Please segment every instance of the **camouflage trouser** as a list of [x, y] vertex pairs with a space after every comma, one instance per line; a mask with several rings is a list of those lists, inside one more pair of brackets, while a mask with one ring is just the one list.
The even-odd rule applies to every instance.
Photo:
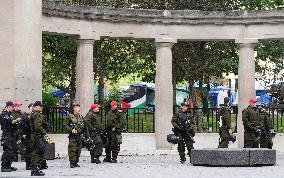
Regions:
[[45, 155], [44, 157], [45, 149], [45, 145], [38, 139], [43, 139], [41, 138], [37, 135], [36, 134], [32, 134], [31, 138], [32, 142], [32, 155], [31, 157], [32, 165], [34, 169], [39, 168], [41, 168], [43, 163], [45, 160]]
[[220, 127], [219, 129], [219, 133], [220, 139], [219, 137], [220, 141], [219, 139], [219, 144], [218, 148], [228, 148], [229, 142], [229, 134], [228, 130], [223, 127]]
[[187, 147], [188, 152], [188, 156], [191, 156], [191, 151], [194, 147], [193, 146], [194, 141], [185, 133], [175, 133], [175, 135], [179, 137], [181, 139], [178, 144], [178, 150], [180, 157], [185, 157], [185, 147]]
[[102, 155], [103, 149], [103, 143], [101, 138], [99, 134], [96, 134], [92, 136], [92, 138], [94, 145], [94, 149], [90, 151], [91, 157], [92, 159], [97, 158], [98, 158]]
[[111, 156], [116, 159], [120, 150], [120, 144], [122, 143], [122, 139], [121, 134], [119, 134], [115, 132], [110, 132], [107, 134], [108, 140], [108, 142], [105, 148], [106, 156], [106, 158], [111, 158]]
[[77, 163], [79, 162], [79, 158], [81, 153], [82, 145], [82, 140], [81, 138], [77, 140], [74, 137], [70, 136], [69, 137], [68, 151], [69, 161], [72, 163]]
[[250, 132], [245, 132], [244, 135], [244, 148], [259, 148], [259, 140], [256, 141], [256, 137], [255, 137], [254, 133]]
[[265, 148], [272, 149], [273, 143], [272, 141], [265, 137], [261, 137], [260, 142], [260, 148]]

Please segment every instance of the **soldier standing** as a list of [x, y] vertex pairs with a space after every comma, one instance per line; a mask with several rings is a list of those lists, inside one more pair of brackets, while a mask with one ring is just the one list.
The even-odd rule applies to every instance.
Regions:
[[122, 137], [121, 133], [125, 128], [126, 121], [125, 123], [125, 114], [122, 110], [118, 110], [117, 105], [117, 101], [112, 101], [111, 104], [111, 110], [109, 111], [107, 115], [106, 126], [106, 130], [108, 142], [105, 148], [106, 156], [107, 157], [103, 160], [104, 162], [117, 163], [117, 157], [120, 150], [120, 144], [122, 144]]
[[[20, 107], [22, 106], [22, 104], [18, 102], [14, 102], [13, 105], [13, 109], [12, 114], [11, 114], [13, 119], [21, 118], [22, 114]], [[17, 141], [21, 139], [20, 137], [19, 130], [19, 124], [20, 123], [16, 124], [13, 127], [14, 131], [17, 135], [16, 138], [17, 136]], [[18, 147], [15, 147], [14, 149], [14, 153], [13, 160], [14, 162], [18, 162], [18, 157], [19, 151]]]
[[47, 133], [47, 132], [44, 128], [44, 117], [41, 112], [42, 112], [43, 108], [41, 101], [36, 101], [33, 105], [33, 111], [31, 115], [31, 127], [32, 135], [31, 133], [32, 147], [32, 167], [31, 176], [42, 176], [46, 175], [39, 169], [42, 169], [42, 162], [44, 162], [44, 156], [46, 144], [46, 139], [48, 138]]
[[269, 110], [268, 106], [264, 106], [262, 110], [260, 112], [260, 120], [261, 124], [263, 127], [262, 131], [264, 132], [261, 135], [260, 142], [260, 146], [261, 148], [265, 148], [272, 149], [272, 147], [273, 145], [271, 132], [273, 132], [275, 133], [273, 126], [273, 121], [271, 117], [269, 115]]
[[194, 147], [193, 146], [194, 141], [193, 137], [195, 136], [196, 126], [193, 119], [191, 114], [188, 111], [188, 109], [186, 105], [184, 104], [182, 104], [182, 106], [177, 113], [174, 114], [171, 122], [173, 126], [173, 131], [175, 135], [179, 138], [178, 146], [178, 150], [180, 157], [180, 161], [182, 164], [185, 163], [186, 160], [185, 155], [185, 145], [187, 148], [189, 158], [191, 155], [191, 151]]
[[85, 125], [83, 117], [80, 113], [80, 106], [79, 104], [75, 104], [74, 106], [73, 104], [73, 114], [70, 114], [64, 121], [64, 125], [65, 127], [69, 133], [68, 155], [69, 156], [70, 166], [71, 168], [80, 167], [78, 164], [80, 155], [81, 154], [82, 144], [83, 131], [85, 130]]
[[259, 114], [256, 109], [256, 100], [253, 98], [252, 97], [249, 101], [249, 106], [245, 109], [242, 112], [242, 119], [244, 127], [245, 132], [244, 133], [244, 147], [247, 148], [259, 148], [259, 141], [261, 133], [260, 127], [261, 128], [259, 120]]
[[230, 99], [227, 97], [225, 97], [224, 100], [224, 105], [221, 107], [220, 112], [220, 118], [219, 125], [220, 123], [219, 132], [219, 136], [220, 136], [219, 140], [219, 144], [218, 148], [228, 148], [229, 142], [229, 138], [231, 133], [232, 134], [231, 124], [230, 115], [230, 110], [229, 105]]
[[98, 158], [102, 155], [103, 149], [103, 144], [102, 140], [101, 135], [103, 132], [103, 127], [101, 121], [100, 112], [100, 105], [96, 104], [92, 104], [90, 109], [85, 118], [86, 121], [88, 126], [91, 138], [92, 139], [95, 146], [90, 152], [91, 156], [91, 163], [95, 163], [97, 164], [101, 163], [100, 159]]
[[3, 146], [3, 152], [1, 160], [1, 172], [8, 172], [15, 171], [18, 169], [16, 168], [11, 166], [14, 154], [15, 146], [16, 148], [17, 134], [15, 129], [15, 125], [21, 121], [21, 118], [19, 118], [13, 119], [12, 115], [11, 114], [13, 110], [13, 102], [9, 101], [5, 103], [7, 104], [6, 105], [0, 116], [0, 120], [2, 133], [1, 140], [1, 146]]
[[31, 160], [32, 149], [31, 134], [31, 124], [30, 117], [32, 113], [32, 108], [33, 104], [29, 104], [28, 107], [28, 111], [22, 115], [22, 120], [19, 125], [19, 134], [21, 137], [21, 141], [23, 145], [24, 145], [26, 149], [24, 155], [23, 155], [25, 159], [26, 165], [26, 170], [30, 170], [32, 169]]

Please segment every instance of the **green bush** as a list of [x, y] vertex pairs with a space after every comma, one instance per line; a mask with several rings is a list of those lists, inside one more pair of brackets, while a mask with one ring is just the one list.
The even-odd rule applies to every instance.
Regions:
[[[104, 106], [106, 107], [104, 107], [106, 111], [109, 111], [110, 109], [110, 105], [111, 101], [115, 100], [116, 101], [119, 103], [121, 102], [121, 98], [122, 94], [117, 88], [112, 88], [114, 89], [110, 90], [110, 92], [108, 96], [104, 99]], [[120, 106], [118, 103], [118, 107]]]
[[51, 94], [46, 92], [44, 92], [42, 96], [43, 100], [43, 104], [48, 107], [55, 107], [58, 102], [58, 99]]

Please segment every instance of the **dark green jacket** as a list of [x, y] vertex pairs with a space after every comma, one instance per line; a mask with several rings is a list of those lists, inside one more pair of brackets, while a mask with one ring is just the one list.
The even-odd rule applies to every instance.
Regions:
[[47, 134], [46, 130], [45, 130], [43, 125], [45, 121], [44, 122], [44, 117], [41, 113], [37, 111], [33, 111], [31, 115], [31, 120], [32, 128], [33, 132], [41, 135], [45, 135]]
[[264, 129], [267, 130], [272, 129], [273, 127], [273, 121], [272, 119], [267, 112], [263, 111], [261, 111], [260, 114], [260, 122]]
[[117, 129], [115, 130], [124, 129], [126, 128], [126, 117], [124, 112], [119, 110], [110, 110], [107, 115], [106, 126], [106, 131], [112, 131], [110, 130], [114, 127]]
[[231, 124], [230, 115], [230, 111], [229, 106], [222, 106], [220, 110], [220, 114], [221, 118], [220, 116], [221, 121], [220, 119], [221, 125], [219, 125], [225, 129], [231, 129]]
[[244, 130], [247, 132], [254, 132], [254, 129], [258, 126], [260, 126], [259, 115], [259, 114], [256, 109], [257, 108], [248, 106], [247, 108], [242, 111], [242, 119], [244, 127]]
[[103, 130], [103, 126], [101, 120], [101, 118], [99, 112], [98, 113], [94, 112], [91, 108], [87, 114], [86, 114], [85, 118], [88, 128], [88, 129], [90, 132], [95, 129], [98, 131], [102, 131]]

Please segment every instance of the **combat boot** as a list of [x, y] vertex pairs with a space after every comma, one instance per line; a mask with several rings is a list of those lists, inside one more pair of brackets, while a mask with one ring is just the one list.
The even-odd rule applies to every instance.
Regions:
[[180, 159], [180, 161], [183, 165], [186, 161], [186, 160], [185, 156], [181, 156]]
[[1, 172], [11, 172], [11, 169], [9, 168], [5, 168], [1, 167]]
[[105, 157], [107, 158], [104, 158], [103, 162], [111, 162], [111, 158], [109, 157]]
[[17, 171], [17, 168], [13, 167], [10, 167], [11, 171]]
[[116, 156], [111, 159], [111, 163], [117, 163], [117, 157]]
[[43, 176], [46, 174], [44, 173], [37, 168], [38, 169], [33, 169], [31, 172], [31, 176]]
[[32, 168], [31, 164], [26, 164], [26, 170], [32, 170]]
[[76, 163], [74, 163], [70, 162], [70, 168], [75, 168], [76, 167]]
[[77, 167], [79, 167], [81, 166], [77, 163], [75, 163], [76, 168]]
[[[102, 162], [98, 159], [100, 158], [95, 158], [90, 162], [93, 163], [100, 164]], [[104, 160], [104, 162], [105, 162], [105, 161]]]

